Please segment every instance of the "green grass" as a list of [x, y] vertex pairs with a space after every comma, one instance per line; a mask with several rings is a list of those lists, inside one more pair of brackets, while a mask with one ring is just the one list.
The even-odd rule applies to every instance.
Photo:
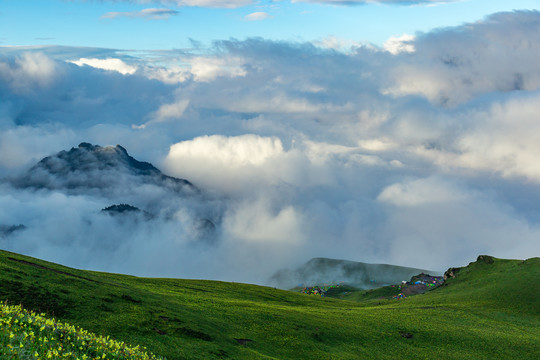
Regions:
[[0, 299], [51, 315], [100, 335], [109, 336], [128, 344], [145, 346], [154, 354], [173, 359], [533, 359], [540, 358], [540, 259], [534, 258], [526, 261], [497, 259], [491, 264], [476, 262], [463, 269], [443, 286], [424, 294], [400, 300], [386, 300], [373, 297], [351, 301], [314, 296], [253, 285], [212, 281], [140, 278], [122, 275], [77, 270], [0, 250]]

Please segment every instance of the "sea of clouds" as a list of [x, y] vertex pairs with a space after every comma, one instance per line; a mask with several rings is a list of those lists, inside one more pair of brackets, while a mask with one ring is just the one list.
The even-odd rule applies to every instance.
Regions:
[[[202, 200], [177, 198], [156, 188], [124, 184], [139, 189], [127, 196], [55, 190], [14, 189], [5, 179], [0, 187], [0, 226], [24, 224], [27, 228], [1, 235], [0, 247], [76, 267], [149, 276], [205, 278], [262, 283], [276, 270], [297, 265], [318, 256], [441, 270], [466, 264], [481, 253], [506, 258], [526, 258], [540, 255], [540, 64], [540, 13], [532, 10], [495, 14], [478, 22], [392, 39], [383, 48], [367, 44], [338, 49], [319, 43], [300, 43], [254, 39], [217, 41], [210, 47], [134, 54], [118, 49], [62, 47], [0, 47], [0, 178], [20, 176], [42, 158], [85, 142], [102, 145], [122, 145], [136, 159], [150, 162], [168, 175], [189, 180], [205, 193]], [[149, 222], [103, 216], [99, 209], [122, 202], [167, 213]], [[212, 215], [217, 225], [214, 241], [200, 241], [192, 225], [202, 211]]]

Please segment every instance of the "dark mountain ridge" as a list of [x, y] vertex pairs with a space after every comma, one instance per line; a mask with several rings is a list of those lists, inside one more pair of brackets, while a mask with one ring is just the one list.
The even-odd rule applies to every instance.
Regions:
[[165, 175], [150, 163], [139, 161], [129, 155], [126, 149], [119, 145], [103, 147], [84, 142], [74, 148], [44, 158], [31, 168], [23, 175], [12, 180], [13, 185], [20, 188], [51, 189], [65, 189], [75, 191], [79, 189], [88, 189], [122, 187], [128, 187], [130, 183], [136, 185], [151, 184], [166, 188], [175, 192], [186, 194], [199, 192], [197, 188], [191, 183], [184, 179], [179, 179]]

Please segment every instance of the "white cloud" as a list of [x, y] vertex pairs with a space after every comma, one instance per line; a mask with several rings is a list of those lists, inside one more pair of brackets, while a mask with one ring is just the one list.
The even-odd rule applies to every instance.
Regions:
[[256, 94], [246, 94], [247, 96], [237, 102], [233, 102], [225, 103], [224, 101], [222, 106], [232, 111], [245, 112], [262, 112], [293, 113], [302, 113], [300, 114], [320, 112], [326, 110], [324, 105], [313, 103], [305, 99], [289, 97], [285, 94], [276, 94], [272, 97], [264, 99], [264, 95], [260, 96], [256, 96]]
[[171, 104], [166, 104], [161, 106], [157, 112], [155, 117], [159, 120], [164, 120], [172, 118], [178, 118], [182, 116], [186, 109], [189, 104], [189, 100], [181, 100]]
[[175, 64], [170, 64], [166, 66], [145, 66], [141, 68], [141, 71], [147, 78], [159, 80], [167, 84], [179, 84], [193, 79], [198, 82], [210, 82], [219, 77], [232, 78], [245, 76], [247, 72], [244, 66], [246, 61], [242, 57], [236, 56], [230, 56], [227, 54], [219, 53], [202, 56], [193, 56], [189, 54], [182, 56], [176, 57], [172, 60]]
[[13, 63], [0, 61], [0, 80], [7, 83], [15, 92], [26, 93], [33, 91], [36, 86], [41, 88], [49, 86], [58, 75], [58, 70], [54, 61], [42, 53], [38, 52], [23, 52], [20, 56], [16, 57]]
[[495, 14], [482, 21], [456, 28], [448, 28], [417, 36], [415, 40], [407, 43], [416, 49], [414, 55], [400, 61], [390, 70], [394, 83], [386, 89], [386, 93], [398, 96], [414, 94], [423, 96], [435, 104], [446, 106], [454, 106], [469, 101], [479, 94], [494, 92], [529, 91], [537, 89], [540, 85], [540, 69], [536, 64], [536, 60], [540, 54], [540, 24], [537, 12], [520, 12]]
[[468, 197], [462, 189], [442, 179], [435, 177], [430, 178], [406, 181], [402, 183], [393, 184], [387, 187], [381, 192], [377, 198], [380, 201], [403, 207], [425, 205], [425, 204], [450, 203], [461, 201]]
[[178, 84], [184, 82], [189, 79], [192, 75], [187, 67], [175, 66], [172, 65], [167, 67], [148, 66], [143, 68], [142, 70], [145, 76], [150, 79], [155, 79], [167, 84]]
[[338, 51], [349, 52], [363, 45], [358, 42], [352, 40], [341, 38], [334, 36], [329, 36], [322, 39], [314, 42], [314, 44], [318, 46], [323, 48], [336, 50]]
[[127, 64], [120, 59], [112, 58], [103, 59], [91, 58], [81, 58], [77, 60], [68, 61], [79, 66], [87, 65], [92, 67], [111, 71], [115, 71], [120, 73], [124, 75], [136, 73], [137, 67]]
[[162, 8], [149, 8], [138, 11], [132, 12], [109, 12], [103, 15], [102, 18], [107, 19], [112, 19], [120, 17], [137, 18], [142, 18], [150, 20], [162, 20], [170, 18], [172, 16], [178, 15], [178, 11], [170, 9]]
[[302, 215], [292, 206], [288, 206], [273, 211], [265, 199], [256, 199], [242, 204], [236, 209], [228, 215], [224, 222], [225, 231], [233, 237], [245, 242], [255, 242], [270, 243], [274, 245], [283, 243], [289, 246], [293, 246], [298, 245], [304, 241], [305, 237], [302, 224], [303, 222]]
[[161, 105], [159, 109], [154, 113], [150, 115], [151, 120], [141, 125], [133, 125], [134, 128], [140, 129], [144, 129], [149, 125], [155, 123], [160, 123], [168, 121], [172, 119], [177, 119], [181, 118], [184, 113], [189, 105], [189, 99], [185, 99], [169, 104], [165, 104]]
[[[388, 239], [388, 251], [391, 258], [404, 263], [411, 261], [415, 263], [424, 262], [428, 268], [436, 268], [442, 263], [448, 264], [465, 265], [479, 254], [488, 254], [503, 258], [529, 258], [540, 251], [540, 246], [537, 241], [540, 230], [537, 225], [533, 225], [525, 219], [521, 218], [510, 208], [498, 204], [487, 194], [481, 194], [452, 184], [451, 180], [443, 180], [439, 185], [436, 178], [418, 180], [420, 184], [414, 184], [405, 189], [403, 206], [388, 211], [383, 231]], [[418, 196], [433, 195], [439, 201], [417, 203]], [[426, 190], [419, 188], [423, 181], [428, 186]], [[451, 195], [457, 195], [459, 199], [453, 199]]]
[[258, 21], [272, 18], [274, 17], [265, 12], [253, 12], [255, 13], [251, 13], [245, 16], [245, 19], [249, 21]]
[[401, 53], [411, 53], [415, 52], [415, 48], [413, 43], [415, 39], [414, 35], [404, 34], [400, 36], [391, 37], [384, 43], [383, 48], [387, 51], [394, 55]]
[[241, 193], [247, 188], [253, 188], [254, 184], [269, 181], [273, 183], [283, 178], [278, 173], [275, 179], [268, 178], [268, 173], [280, 167], [275, 163], [285, 155], [281, 141], [274, 137], [263, 137], [249, 134], [232, 137], [217, 135], [199, 137], [172, 145], [165, 161], [167, 171], [176, 176], [189, 177], [196, 183], [207, 188], [236, 194]]
[[358, 144], [359, 144], [360, 148], [370, 151], [379, 152], [379, 151], [383, 151], [395, 148], [397, 144], [392, 142], [392, 140], [383, 138], [379, 138], [381, 139], [373, 139], [359, 140]]
[[3, 168], [7, 170], [21, 170], [30, 164], [34, 163], [53, 152], [57, 151], [59, 147], [64, 148], [70, 147], [76, 139], [75, 133], [71, 130], [52, 127], [48, 129], [25, 126], [19, 126], [19, 127], [4, 129], [0, 132], [0, 160], [0, 177]]
[[259, 166], [265, 163], [269, 159], [283, 153], [283, 147], [281, 141], [277, 138], [266, 138], [254, 135], [245, 135], [234, 137], [215, 136], [205, 136], [172, 145], [169, 154], [170, 159], [187, 157], [192, 159], [198, 156], [198, 160], [211, 161], [223, 164], [224, 167], [241, 167], [247, 165], [255, 165]]
[[236, 57], [214, 57], [210, 58], [206, 57], [193, 57], [195, 58], [189, 59], [190, 71], [193, 75], [196, 81], [207, 82], [211, 81], [218, 77], [232, 77], [245, 76], [247, 71], [243, 68], [244, 62], [243, 58]]
[[495, 102], [483, 108], [463, 114], [458, 118], [462, 121], [470, 121], [471, 125], [468, 129], [456, 137], [452, 145], [451, 151], [442, 151], [438, 149], [422, 148], [418, 149], [419, 154], [430, 159], [443, 168], [452, 169], [466, 169], [493, 174], [498, 174], [506, 178], [520, 178], [540, 184], [540, 143], [536, 137], [540, 132], [540, 125], [537, 120], [537, 115], [540, 110], [540, 92], [536, 91], [530, 94], [525, 94], [500, 102]]

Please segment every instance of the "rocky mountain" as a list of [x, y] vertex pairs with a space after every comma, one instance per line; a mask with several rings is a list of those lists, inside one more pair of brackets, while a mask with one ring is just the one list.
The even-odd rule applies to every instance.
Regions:
[[284, 269], [277, 272], [270, 278], [270, 282], [274, 285], [281, 288], [288, 289], [298, 286], [310, 286], [328, 284], [345, 284], [364, 289], [369, 289], [391, 284], [395, 284], [408, 279], [415, 275], [422, 273], [438, 274], [438, 272], [421, 269], [385, 264], [370, 264], [361, 262], [324, 258], [314, 258], [294, 270]]
[[186, 195], [198, 192], [197, 188], [186, 179], [179, 179], [165, 175], [150, 163], [136, 160], [120, 145], [103, 147], [83, 142], [79, 146], [68, 151], [62, 151], [54, 155], [46, 157], [31, 168], [24, 174], [12, 180], [13, 185], [20, 188], [51, 189], [63, 189], [75, 193], [91, 189], [108, 191], [113, 190], [120, 192], [129, 190], [129, 186], [153, 185]]
[[[189, 236], [194, 239], [203, 239], [208, 242], [214, 241], [215, 226], [220, 220], [220, 210], [211, 199], [188, 180], [175, 178], [164, 174], [152, 164], [138, 160], [129, 155], [126, 149], [119, 145], [113, 146], [101, 146], [83, 142], [76, 147], [45, 157], [21, 175], [8, 180], [14, 188], [26, 191], [39, 191], [47, 200], [47, 192], [60, 192], [67, 195], [62, 202], [65, 208], [71, 200], [80, 205], [82, 198], [88, 204], [97, 205], [93, 210], [85, 209], [81, 216], [87, 224], [93, 224], [92, 214], [109, 215], [120, 225], [153, 221], [177, 225], [178, 236]], [[0, 228], [0, 236], [5, 237], [14, 230], [7, 228]]]

